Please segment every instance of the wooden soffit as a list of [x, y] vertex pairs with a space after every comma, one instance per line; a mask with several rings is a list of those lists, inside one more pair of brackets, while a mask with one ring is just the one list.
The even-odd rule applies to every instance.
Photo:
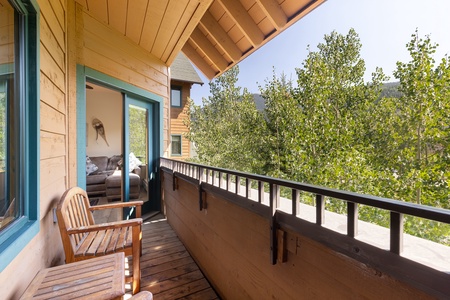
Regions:
[[181, 50], [198, 68], [207, 78], [211, 79], [221, 74], [236, 64], [324, 2], [324, 0], [173, 0], [76, 0], [95, 18], [113, 28], [170, 66]]

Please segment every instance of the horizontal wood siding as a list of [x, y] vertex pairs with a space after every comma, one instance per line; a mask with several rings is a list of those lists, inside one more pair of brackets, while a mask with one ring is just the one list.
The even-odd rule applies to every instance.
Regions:
[[225, 299], [403, 299], [427, 299], [431, 297], [416, 289], [351, 258], [335, 252], [319, 243], [298, 234], [285, 230], [286, 234], [287, 262], [272, 265], [270, 261], [270, 222], [265, 218], [208, 193], [203, 196], [206, 201], [207, 210], [199, 211], [199, 193], [195, 186], [180, 179], [177, 180], [177, 189], [173, 191], [171, 174], [163, 172], [163, 202], [168, 221], [203, 271], [218, 293]]
[[164, 136], [163, 149], [167, 153], [169, 137], [169, 117], [168, 112], [169, 86], [168, 67], [158, 59], [138, 46], [129, 39], [125, 37], [113, 29], [109, 28], [103, 23], [97, 20], [85, 10], [80, 8], [76, 14], [82, 14], [82, 16], [77, 15], [77, 19], [81, 17], [83, 26], [78, 34], [80, 34], [83, 41], [82, 45], [83, 49], [77, 49], [78, 63], [143, 89], [163, 97], [164, 101], [163, 132]]
[[53, 208], [61, 195], [67, 187], [67, 148], [66, 143], [67, 133], [67, 107], [66, 74], [67, 70], [66, 61], [66, 5], [64, 0], [56, 0], [50, 1], [38, 0], [40, 12], [39, 20], [40, 46], [40, 88], [40, 174], [39, 178], [40, 186], [39, 202], [40, 231], [33, 239], [0, 274], [1, 299], [18, 299], [39, 270], [48, 267], [63, 263], [64, 257], [58, 227], [53, 221]]
[[171, 82], [171, 86], [178, 86], [182, 88], [181, 92], [182, 100], [182, 107], [170, 107], [170, 135], [182, 135], [182, 156], [173, 156], [170, 158], [176, 159], [180, 159], [184, 160], [190, 157], [190, 144], [189, 140], [184, 136], [189, 131], [187, 127], [184, 123], [184, 120], [187, 119], [188, 99], [190, 96], [191, 83], [183, 82], [172, 80]]

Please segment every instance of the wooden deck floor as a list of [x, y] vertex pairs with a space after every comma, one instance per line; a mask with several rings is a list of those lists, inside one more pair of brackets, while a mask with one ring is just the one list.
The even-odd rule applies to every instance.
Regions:
[[165, 219], [158, 217], [145, 222], [143, 226], [143, 240], [141, 262], [141, 291], [146, 290], [152, 292], [155, 299], [220, 299], [217, 295], [203, 275], [196, 264]]

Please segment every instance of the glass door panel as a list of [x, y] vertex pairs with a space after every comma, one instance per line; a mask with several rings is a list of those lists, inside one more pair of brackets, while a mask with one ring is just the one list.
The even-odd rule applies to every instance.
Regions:
[[125, 97], [125, 118], [124, 143], [123, 147], [124, 151], [124, 162], [126, 158], [126, 168], [123, 173], [126, 178], [123, 178], [124, 185], [123, 194], [124, 201], [141, 200], [145, 202], [142, 210], [143, 214], [150, 212], [155, 206], [151, 201], [157, 199], [154, 195], [154, 179], [155, 175], [153, 173], [155, 161], [154, 153], [155, 149], [153, 126], [153, 104], [144, 99], [133, 97], [127, 94]]
[[148, 200], [148, 162], [148, 118], [149, 114], [148, 109], [134, 105], [129, 105], [128, 111], [129, 117], [128, 125], [129, 130], [128, 135], [129, 139], [129, 175], [130, 173], [129, 183], [130, 199], [138, 199], [147, 202]]

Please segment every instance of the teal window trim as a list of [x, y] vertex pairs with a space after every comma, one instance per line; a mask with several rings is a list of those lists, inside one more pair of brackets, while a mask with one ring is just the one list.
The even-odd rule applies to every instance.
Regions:
[[[170, 99], [171, 107], [174, 107], [179, 108], [183, 107], [182, 89], [182, 86], [174, 85], [172, 85], [170, 91]], [[180, 101], [179, 105], [175, 105], [173, 104], [172, 93], [173, 90], [179, 91], [180, 98], [179, 101]]]
[[[182, 135], [180, 134], [172, 134], [171, 137], [171, 156], [176, 157], [182, 156], [183, 155], [182, 146]], [[173, 153], [173, 137], [179, 137], [180, 139], [180, 153]]]
[[82, 134], [77, 134], [77, 155], [78, 159], [77, 168], [77, 178], [78, 186], [86, 189], [86, 173], [84, 159], [86, 155], [86, 135], [84, 134], [86, 131], [86, 94], [85, 89], [86, 81], [105, 86], [131, 96], [136, 97], [155, 104], [153, 120], [153, 126], [158, 132], [155, 136], [154, 141], [155, 149], [159, 149], [159, 153], [154, 153], [159, 157], [163, 156], [164, 151], [162, 142], [163, 130], [164, 98], [158, 95], [140, 88], [128, 83], [90, 68], [82, 65], [77, 65], [77, 132]]
[[1, 71], [13, 68], [15, 77], [15, 92], [18, 99], [13, 101], [20, 101], [20, 107], [19, 112], [21, 120], [19, 124], [20, 135], [19, 152], [19, 173], [20, 179], [19, 196], [23, 201], [22, 216], [0, 232], [0, 272], [4, 270], [10, 263], [40, 231], [39, 220], [39, 163], [40, 155], [39, 150], [40, 124], [39, 115], [40, 111], [39, 86], [39, 75], [40, 71], [39, 60], [39, 8], [35, 0], [11, 0], [11, 4], [15, 9], [19, 19], [15, 26], [19, 31], [15, 40], [17, 44], [15, 52], [16, 56], [15, 66], [4, 66]]

